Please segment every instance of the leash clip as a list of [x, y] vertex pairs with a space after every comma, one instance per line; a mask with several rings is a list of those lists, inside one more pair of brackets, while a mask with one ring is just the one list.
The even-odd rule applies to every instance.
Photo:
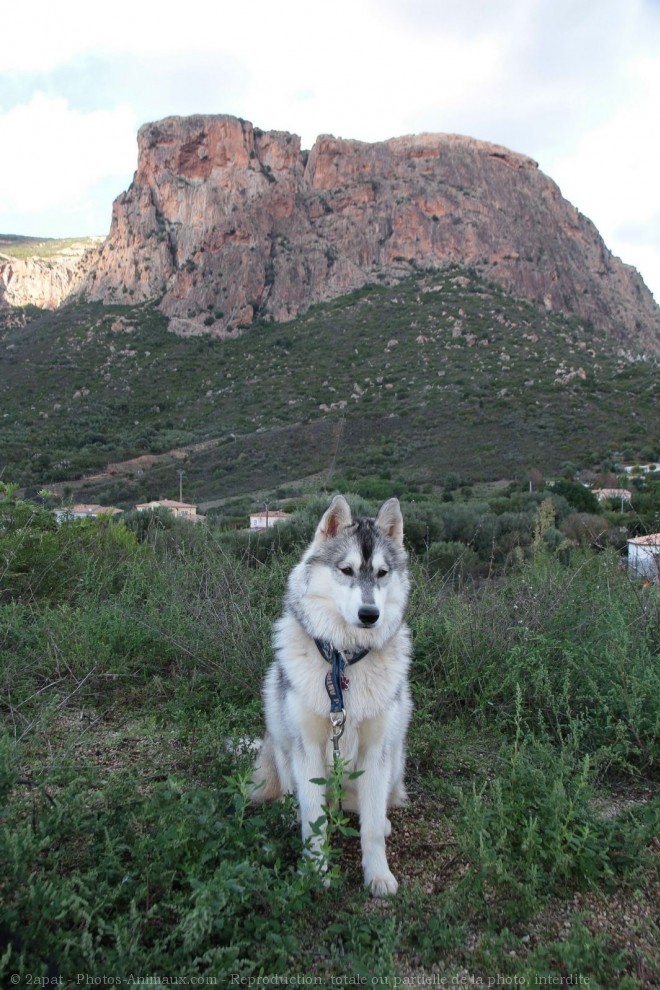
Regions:
[[339, 741], [343, 734], [345, 729], [346, 713], [344, 708], [339, 711], [331, 712], [330, 717], [332, 728], [332, 733], [331, 737], [333, 745], [333, 757], [340, 757]]

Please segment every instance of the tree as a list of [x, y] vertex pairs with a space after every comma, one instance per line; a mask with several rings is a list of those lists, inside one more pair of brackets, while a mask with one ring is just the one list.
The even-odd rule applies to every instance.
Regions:
[[564, 497], [569, 504], [578, 512], [582, 512], [596, 514], [600, 512], [600, 506], [597, 498], [592, 491], [580, 483], [566, 479], [560, 479], [553, 484], [552, 488], [553, 492]]
[[594, 548], [601, 548], [607, 544], [606, 534], [608, 529], [608, 522], [603, 517], [584, 512], [577, 512], [570, 515], [561, 525], [561, 532], [569, 539], [579, 544], [588, 545]]

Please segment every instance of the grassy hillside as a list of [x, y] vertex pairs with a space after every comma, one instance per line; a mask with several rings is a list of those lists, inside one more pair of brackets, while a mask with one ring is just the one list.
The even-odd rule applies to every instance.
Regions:
[[371, 287], [315, 308], [288, 324], [256, 323], [236, 339], [178, 338], [167, 332], [164, 317], [152, 307], [114, 307], [80, 304], [51, 313], [31, 312], [28, 326], [15, 326], [15, 314], [6, 315], [0, 345], [0, 468], [5, 479], [36, 486], [76, 477], [117, 460], [210, 441], [203, 451], [135, 473], [133, 480], [105, 481], [91, 489], [113, 501], [176, 492], [176, 468], [187, 470], [188, 496], [208, 499], [282, 484], [311, 474], [336, 471], [405, 476], [418, 482], [439, 483], [452, 471], [468, 481], [524, 475], [533, 465], [550, 474], [565, 461], [599, 462], [618, 450], [628, 457], [660, 440], [660, 426], [654, 399], [658, 364], [623, 357], [605, 335], [582, 323], [538, 310], [465, 272], [422, 273], [395, 287]]
[[36, 258], [45, 259], [56, 257], [71, 248], [83, 245], [91, 247], [103, 239], [99, 237], [58, 238], [43, 238], [15, 235], [0, 234], [0, 254], [22, 259]]

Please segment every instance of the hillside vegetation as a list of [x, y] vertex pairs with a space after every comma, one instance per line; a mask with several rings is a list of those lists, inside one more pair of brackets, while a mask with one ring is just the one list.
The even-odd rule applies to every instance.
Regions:
[[[300, 866], [301, 848], [293, 801], [252, 809], [245, 801], [251, 761], [244, 742], [263, 732], [259, 687], [270, 656], [270, 629], [280, 608], [286, 574], [311, 534], [328, 498], [311, 497], [299, 505], [294, 522], [262, 536], [221, 532], [156, 516], [55, 525], [52, 516], [3, 487], [0, 511], [0, 865], [0, 981], [30, 973], [34, 985], [76, 985], [108, 977], [166, 983], [206, 976], [208, 985], [299, 979], [296, 985], [471, 986], [586, 985], [604, 990], [649, 990], [660, 981], [657, 920], [660, 727], [660, 616], [657, 589], [629, 580], [614, 556], [554, 540], [555, 511], [549, 498], [535, 511], [533, 533], [497, 580], [474, 584], [462, 576], [460, 559], [444, 566], [426, 545], [413, 505], [403, 503], [411, 553], [414, 715], [409, 740], [409, 807], [394, 810], [388, 858], [401, 884], [397, 897], [375, 904], [362, 889], [359, 843], [345, 819], [333, 819], [335, 862], [330, 890]], [[375, 504], [350, 495], [354, 511], [374, 510]]]
[[[0, 346], [0, 453], [4, 477], [33, 487], [78, 477], [117, 460], [209, 442], [202, 453], [190, 452], [185, 462], [188, 496], [200, 500], [276, 486], [285, 481], [334, 470], [386, 476], [402, 475], [419, 483], [441, 483], [448, 472], [458, 472], [466, 481], [521, 476], [534, 466], [552, 474], [566, 460], [600, 463], [618, 450], [626, 458], [659, 439], [655, 394], [658, 370], [656, 362], [625, 354], [601, 332], [581, 322], [539, 310], [462, 270], [417, 274], [398, 285], [370, 287], [317, 307], [288, 324], [256, 323], [231, 340], [212, 337], [215, 314], [208, 314], [208, 335], [184, 338], [167, 333], [163, 316], [153, 307], [108, 307], [77, 303], [48, 314], [31, 310], [26, 327], [13, 314], [5, 315]], [[129, 501], [173, 493], [174, 462], [114, 482], [107, 478], [86, 492], [109, 501]]]
[[0, 254], [24, 260], [32, 258], [44, 259], [55, 258], [65, 253], [73, 248], [78, 249], [85, 246], [90, 247], [96, 245], [103, 239], [99, 237], [56, 238], [43, 238], [15, 235], [6, 235], [0, 234]]

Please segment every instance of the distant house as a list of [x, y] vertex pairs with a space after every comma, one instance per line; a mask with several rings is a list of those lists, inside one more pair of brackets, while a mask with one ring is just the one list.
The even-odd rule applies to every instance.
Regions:
[[196, 505], [168, 499], [152, 500], [151, 502], [138, 504], [135, 507], [137, 511], [153, 511], [159, 508], [164, 508], [170, 511], [174, 516], [196, 522], [202, 521], [203, 517], [197, 516], [197, 509]]
[[83, 503], [70, 506], [62, 506], [53, 510], [58, 523], [76, 519], [94, 519], [102, 515], [112, 516], [123, 511], [117, 507]]
[[646, 463], [644, 464], [638, 464], [624, 465], [623, 468], [626, 474], [647, 474], [658, 470], [659, 465], [656, 463]]
[[250, 530], [262, 530], [270, 528], [279, 522], [286, 520], [290, 518], [290, 514], [277, 510], [269, 510], [269, 511], [254, 513], [250, 514]]
[[660, 533], [637, 537], [628, 540], [628, 569], [634, 576], [646, 579], [660, 584]]
[[593, 493], [597, 498], [599, 502], [611, 499], [630, 502], [632, 498], [632, 492], [629, 490], [621, 488], [602, 488], [600, 489], [593, 489]]

